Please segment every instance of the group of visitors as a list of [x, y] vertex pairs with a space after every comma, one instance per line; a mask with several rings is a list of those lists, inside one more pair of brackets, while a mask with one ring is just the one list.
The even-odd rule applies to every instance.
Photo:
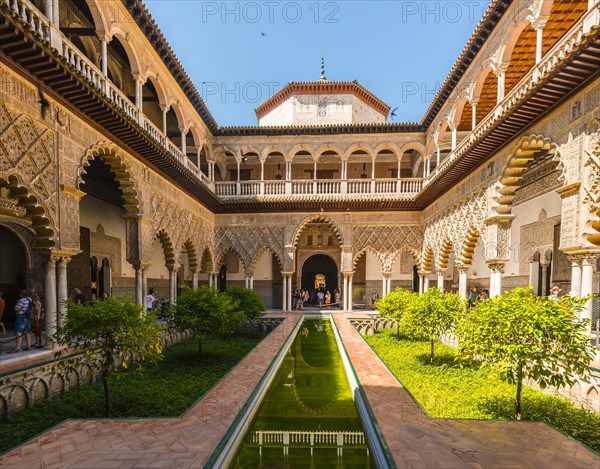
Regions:
[[[14, 308], [16, 316], [15, 325], [15, 335], [16, 339], [15, 348], [6, 353], [15, 353], [23, 351], [29, 351], [33, 348], [44, 348], [41, 330], [41, 322], [44, 313], [39, 295], [35, 292], [28, 293], [26, 290], [19, 290], [19, 299]], [[1, 321], [5, 306], [5, 301], [2, 297], [2, 292], [0, 292], [0, 321]], [[4, 324], [0, 322], [2, 331], [6, 333]], [[35, 339], [35, 343], [31, 345], [31, 338], [32, 334]], [[23, 337], [25, 340], [26, 347], [22, 348]]]
[[483, 301], [489, 298], [489, 291], [486, 289], [479, 290], [477, 286], [473, 286], [470, 291], [468, 297], [468, 301], [467, 306], [470, 310], [474, 307], [477, 302]]
[[320, 288], [311, 292], [307, 289], [296, 289], [292, 295], [292, 305], [295, 310], [301, 310], [311, 304], [316, 305], [320, 308], [324, 306], [328, 308], [335, 306], [339, 307], [341, 295], [338, 289], [334, 290], [333, 296], [330, 291]]

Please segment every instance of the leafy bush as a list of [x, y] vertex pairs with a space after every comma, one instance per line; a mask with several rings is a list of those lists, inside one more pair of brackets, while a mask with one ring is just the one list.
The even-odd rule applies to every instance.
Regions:
[[206, 286], [202, 286], [196, 289], [187, 288], [177, 299], [177, 303], [166, 311], [166, 317], [170, 330], [179, 331], [190, 331], [198, 340], [198, 353], [202, 353], [202, 336], [215, 333], [223, 335], [232, 335], [240, 323], [245, 320], [245, 314], [241, 311], [239, 301], [232, 296], [219, 293], [216, 289]]
[[396, 321], [398, 325], [397, 331], [399, 336], [401, 335], [408, 336], [410, 331], [406, 329], [404, 321], [418, 300], [418, 295], [402, 288], [396, 288], [394, 291], [387, 294], [381, 299], [375, 303], [375, 308], [379, 313], [381, 317]]
[[126, 368], [133, 365], [136, 369], [140, 369], [142, 360], [151, 363], [160, 359], [161, 345], [159, 334], [161, 327], [156, 324], [154, 316], [150, 313], [146, 313], [143, 307], [128, 300], [116, 297], [109, 297], [103, 300], [97, 300], [84, 304], [67, 303], [67, 309], [63, 319], [64, 325], [57, 330], [54, 339], [63, 348], [54, 355], [58, 358], [64, 353], [69, 353], [72, 348], [82, 351], [84, 355], [60, 361], [58, 365], [72, 370], [80, 366], [83, 361], [89, 361], [92, 366], [97, 364], [101, 370], [101, 378], [104, 390], [105, 416], [110, 416], [110, 391], [108, 379], [119, 367]]
[[[491, 367], [467, 366], [457, 361], [457, 351], [443, 344], [437, 344], [437, 353], [433, 365], [428, 358], [430, 345], [428, 341], [417, 342], [398, 339], [394, 330], [389, 329], [364, 338], [430, 416], [437, 418], [472, 419], [496, 419], [507, 420], [514, 419], [514, 399], [515, 387], [501, 378], [497, 370]], [[566, 399], [542, 393], [527, 386], [523, 386], [523, 407], [522, 420], [543, 421], [594, 449], [600, 451], [600, 415], [581, 408]]]
[[244, 315], [247, 320], [259, 318], [266, 309], [266, 307], [259, 294], [255, 291], [250, 289], [239, 287], [228, 287], [224, 294], [230, 296], [239, 302], [239, 309]]
[[515, 414], [518, 420], [521, 415], [521, 394], [524, 379], [534, 379], [542, 389], [549, 386], [559, 387], [574, 383], [578, 376], [585, 376], [589, 369], [588, 365], [594, 356], [587, 331], [588, 322], [577, 318], [577, 312], [581, 310], [585, 304], [585, 299], [565, 296], [553, 301], [544, 296], [535, 296], [530, 288], [519, 288], [507, 292], [503, 295], [477, 303], [476, 307], [467, 314], [460, 323], [456, 333], [460, 340], [460, 354], [463, 358], [474, 359], [482, 359], [482, 366], [497, 365], [508, 382], [516, 385]]
[[[164, 350], [164, 359], [157, 364], [144, 365], [143, 373], [131, 373], [129, 370], [109, 378], [113, 399], [112, 416], [119, 418], [162, 417], [178, 417], [190, 407], [249, 352], [261, 339], [263, 335], [253, 332], [241, 331], [230, 337], [207, 336], [204, 341], [204, 353], [199, 361], [196, 341], [192, 340], [180, 343]], [[64, 395], [42, 402], [31, 408], [25, 408], [0, 423], [0, 454], [69, 418], [98, 418], [104, 416], [101, 383], [95, 383], [70, 390]]]
[[445, 293], [434, 287], [417, 296], [409, 309], [404, 322], [404, 327], [414, 335], [424, 337], [430, 341], [430, 361], [433, 362], [434, 358], [435, 342], [443, 335], [450, 331], [455, 324], [461, 312], [465, 309], [463, 299], [458, 295], [449, 293]]

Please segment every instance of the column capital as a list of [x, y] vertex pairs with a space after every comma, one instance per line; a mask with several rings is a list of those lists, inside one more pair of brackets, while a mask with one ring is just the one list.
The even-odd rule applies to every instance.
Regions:
[[502, 260], [494, 259], [496, 260], [492, 260], [486, 261], [486, 263], [492, 272], [496, 272], [503, 273], [504, 271], [505, 265], [507, 261], [506, 260]]
[[249, 276], [253, 276], [253, 271], [251, 270], [246, 270], [245, 272], [244, 270], [245, 275]]
[[466, 274], [469, 269], [472, 266], [468, 265], [456, 265], [455, 268], [460, 272], [458, 273]]
[[86, 193], [74, 187], [63, 184], [62, 185], [61, 183], [60, 188], [63, 193], [79, 200], [84, 196], [86, 195]]
[[50, 259], [54, 258], [55, 262], [59, 262], [68, 263], [73, 257], [81, 252], [80, 250], [73, 250], [66, 249], [62, 250], [54, 250], [50, 252]]
[[505, 223], [512, 223], [512, 222], [515, 217], [516, 216], [511, 214], [511, 215], [505, 214], [507, 215], [495, 215], [484, 220], [485, 224], [489, 226], [489, 225]]

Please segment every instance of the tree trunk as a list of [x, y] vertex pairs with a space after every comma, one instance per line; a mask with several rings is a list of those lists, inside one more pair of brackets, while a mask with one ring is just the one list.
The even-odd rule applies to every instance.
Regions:
[[105, 417], [110, 417], [110, 392], [108, 380], [108, 373], [104, 372], [103, 371], [102, 377], [102, 381], [104, 392], [104, 411]]
[[431, 339], [431, 343], [430, 360], [432, 364], [434, 361], [434, 339]]
[[515, 415], [517, 420], [521, 420], [521, 403], [522, 383], [522, 379], [521, 376], [517, 382], [517, 387], [515, 403]]
[[202, 354], [202, 347], [201, 338], [198, 338], [198, 353], [200, 357]]

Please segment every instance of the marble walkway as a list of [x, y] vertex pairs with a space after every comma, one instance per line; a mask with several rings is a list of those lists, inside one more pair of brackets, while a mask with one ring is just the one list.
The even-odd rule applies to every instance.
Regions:
[[[0, 457], [0, 468], [182, 468], [203, 466], [301, 316], [297, 314], [273, 314], [287, 319], [260, 344], [235, 368], [183, 417], [168, 419], [95, 420], [68, 421]], [[600, 469], [600, 456], [544, 424], [527, 422], [475, 421], [430, 419], [417, 405], [347, 320], [353, 315], [333, 313], [339, 330], [374, 413], [398, 467], [423, 468], [581, 468]]]

